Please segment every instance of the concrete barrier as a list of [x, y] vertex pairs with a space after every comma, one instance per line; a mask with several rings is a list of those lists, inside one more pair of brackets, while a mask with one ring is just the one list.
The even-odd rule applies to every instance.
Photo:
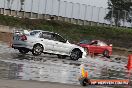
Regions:
[[0, 25], [0, 32], [6, 32], [13, 33], [13, 32], [15, 29], [15, 27], [12, 27]]

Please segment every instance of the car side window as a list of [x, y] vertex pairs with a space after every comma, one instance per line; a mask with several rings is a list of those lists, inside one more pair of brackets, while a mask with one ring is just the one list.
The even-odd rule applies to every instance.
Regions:
[[40, 34], [40, 38], [42, 38], [52, 40], [52, 34], [51, 33], [43, 32]]
[[57, 41], [61, 42], [66, 43], [66, 40], [60, 36], [56, 34], [53, 34], [53, 37], [55, 41]]
[[107, 44], [105, 44], [105, 43], [100, 41], [99, 44], [99, 46], [107, 46]]
[[98, 45], [98, 41], [93, 41], [93, 43], [92, 41], [90, 45], [98, 46], [96, 45]]

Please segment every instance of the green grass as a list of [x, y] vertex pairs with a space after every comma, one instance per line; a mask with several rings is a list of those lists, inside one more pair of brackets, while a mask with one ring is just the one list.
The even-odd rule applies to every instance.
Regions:
[[14, 26], [20, 28], [28, 29], [28, 28], [33, 30], [38, 29], [49, 31], [53, 31], [58, 33], [62, 35], [66, 38], [73, 42], [77, 42], [84, 39], [100, 39], [113, 44], [114, 46], [130, 48], [132, 45], [132, 30], [127, 28], [118, 28], [110, 27], [94, 26], [82, 26], [68, 23], [59, 21], [50, 21], [34, 19], [20, 18], [16, 18], [2, 15], [0, 15], [0, 23], [1, 25]]

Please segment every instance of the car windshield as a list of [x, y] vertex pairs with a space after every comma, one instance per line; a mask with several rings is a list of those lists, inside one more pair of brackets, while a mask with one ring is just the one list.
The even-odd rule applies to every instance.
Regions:
[[81, 44], [90, 44], [92, 42], [89, 40], [84, 40], [79, 43]]
[[36, 34], [40, 32], [41, 31], [32, 31], [31, 30], [30, 35], [34, 36]]

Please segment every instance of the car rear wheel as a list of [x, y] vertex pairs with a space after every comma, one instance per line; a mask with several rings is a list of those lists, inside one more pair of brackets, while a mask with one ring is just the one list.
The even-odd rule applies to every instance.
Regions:
[[110, 51], [106, 50], [103, 52], [103, 56], [108, 57], [109, 59], [110, 55], [109, 57], [109, 52]]
[[18, 49], [20, 53], [25, 54], [29, 52], [29, 50], [27, 49], [21, 48], [23, 49]]
[[81, 52], [80, 50], [73, 50], [71, 53], [70, 58], [73, 60], [78, 60], [80, 58]]
[[33, 55], [36, 56], [41, 55], [43, 51], [43, 46], [39, 44], [35, 44], [37, 45], [34, 45], [32, 52]]

